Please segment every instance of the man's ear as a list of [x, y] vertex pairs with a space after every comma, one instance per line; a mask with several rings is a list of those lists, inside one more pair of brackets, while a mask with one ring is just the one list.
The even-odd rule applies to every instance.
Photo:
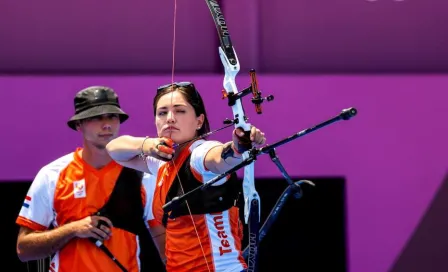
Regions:
[[76, 130], [79, 131], [81, 130], [81, 122], [79, 121], [77, 121], [75, 125]]

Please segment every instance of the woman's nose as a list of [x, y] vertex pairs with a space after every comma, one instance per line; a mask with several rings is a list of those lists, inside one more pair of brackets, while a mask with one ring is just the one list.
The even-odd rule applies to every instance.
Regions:
[[168, 111], [167, 116], [167, 122], [173, 122], [175, 121], [174, 114], [172, 111]]

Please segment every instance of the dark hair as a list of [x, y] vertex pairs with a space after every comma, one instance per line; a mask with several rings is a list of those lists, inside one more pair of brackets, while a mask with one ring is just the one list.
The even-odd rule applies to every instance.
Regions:
[[202, 114], [204, 115], [204, 121], [201, 127], [197, 132], [197, 135], [202, 135], [210, 132], [210, 127], [207, 115], [204, 104], [202, 98], [193, 83], [187, 82], [183, 82], [177, 83], [178, 82], [169, 84], [161, 86], [157, 89], [156, 97], [154, 97], [153, 104], [154, 116], [156, 116], [157, 103], [162, 96], [168, 93], [172, 92], [177, 91], [182, 94], [187, 101], [194, 109], [197, 118]]

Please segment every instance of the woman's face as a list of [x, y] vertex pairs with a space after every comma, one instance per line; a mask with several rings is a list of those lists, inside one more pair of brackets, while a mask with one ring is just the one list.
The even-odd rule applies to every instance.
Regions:
[[155, 123], [156, 123], [157, 131], [159, 137], [164, 137], [171, 138], [176, 143], [182, 143], [190, 140], [194, 138], [198, 129], [202, 126], [204, 118], [203, 113], [198, 117], [196, 116], [194, 108], [191, 106], [180, 92], [174, 91], [161, 96], [157, 103]]

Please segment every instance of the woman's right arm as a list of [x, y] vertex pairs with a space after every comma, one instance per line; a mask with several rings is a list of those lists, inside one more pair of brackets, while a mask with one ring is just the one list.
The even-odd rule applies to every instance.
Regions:
[[[153, 157], [157, 159], [166, 161], [171, 159], [174, 151], [170, 146], [172, 145], [172, 141], [168, 139], [164, 138], [135, 137], [127, 135], [123, 135], [112, 140], [106, 145], [106, 149], [113, 160], [126, 167], [135, 169], [136, 170], [152, 174], [158, 174], [156, 173], [151, 173], [146, 160], [142, 159], [141, 155]], [[167, 147], [164, 143], [170, 143]]]
[[127, 135], [123, 135], [116, 138], [111, 141], [106, 145], [106, 149], [110, 156], [114, 160], [119, 164], [125, 167], [131, 168], [143, 172], [150, 173], [147, 165], [146, 160], [140, 157], [141, 153], [146, 154], [151, 149], [153, 144], [153, 139], [145, 137], [135, 137]]

